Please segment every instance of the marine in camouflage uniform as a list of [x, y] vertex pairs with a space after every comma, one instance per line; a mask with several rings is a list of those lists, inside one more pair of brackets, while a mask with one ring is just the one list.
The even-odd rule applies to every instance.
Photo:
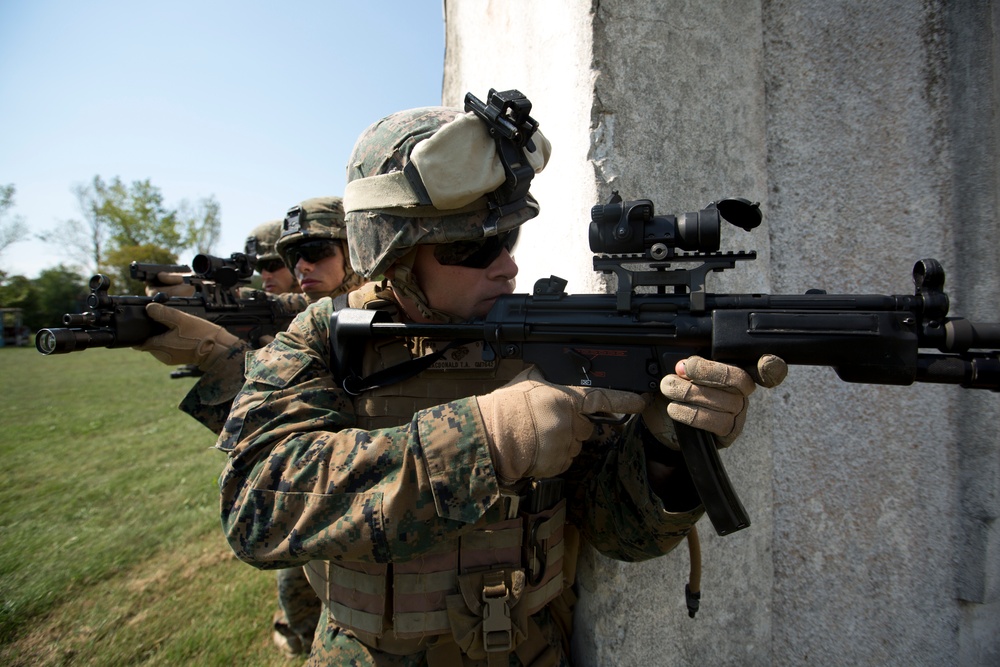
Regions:
[[[149, 352], [165, 364], [182, 364], [179, 375], [199, 378], [182, 400], [178, 407], [214, 432], [219, 433], [224, 423], [232, 401], [244, 382], [243, 371], [245, 355], [252, 349], [250, 343], [229, 334], [219, 327], [199, 318], [157, 305], [147, 310], [151, 318], [169, 326], [168, 333], [151, 339], [134, 349]], [[257, 258], [257, 270], [267, 267], [276, 272], [273, 261], [282, 262], [275, 247], [283, 227], [283, 219], [263, 223], [252, 230], [245, 243], [244, 253]], [[160, 272], [155, 282], [146, 284], [146, 294], [153, 297], [158, 291], [170, 296], [186, 297], [194, 295], [196, 286], [184, 281], [189, 274]], [[268, 298], [277, 301], [289, 313], [302, 312], [309, 304], [309, 299], [299, 291], [295, 278], [284, 268], [287, 280], [278, 281], [291, 287], [291, 292], [267, 290]], [[241, 297], [257, 290], [242, 286], [238, 291]]]
[[319, 197], [306, 200], [300, 204], [289, 209], [283, 221], [282, 232], [275, 245], [275, 252], [294, 275], [310, 303], [326, 297], [338, 300], [337, 308], [346, 304], [346, 294], [355, 289], [361, 284], [361, 277], [354, 272], [350, 263], [346, 237], [342, 199], [338, 197]]
[[[580, 537], [611, 558], [635, 562], [666, 554], [680, 542], [703, 513], [680, 457], [663, 443], [671, 440], [660, 423], [657, 438], [638, 417], [619, 427], [592, 424], [589, 413], [649, 411], [645, 399], [623, 392], [554, 386], [522, 367], [461, 365], [479, 353], [452, 347], [432, 367], [396, 383], [349, 392], [335, 379], [330, 336], [331, 302], [322, 301], [304, 312], [248, 365], [246, 381], [216, 446], [229, 456], [220, 480], [223, 528], [237, 557], [262, 569], [305, 565], [324, 606], [309, 665], [567, 665], [577, 543]], [[382, 310], [398, 321], [456, 320], [482, 314], [492, 301], [461, 305], [470, 294], [510, 293], [516, 268], [510, 254], [519, 225], [538, 214], [538, 204], [525, 190], [500, 193], [507, 177], [483, 123], [457, 109], [425, 108], [396, 113], [373, 125], [359, 138], [348, 166], [347, 223], [352, 266], [367, 278], [386, 277], [349, 296], [353, 307]], [[711, 387], [673, 376], [681, 394], [696, 395], [692, 412], [716, 417], [715, 432], [735, 438], [746, 404], [715, 410], [737, 393], [727, 380]], [[437, 348], [437, 341], [395, 339], [389, 343], [370, 341], [359, 358], [340, 359], [335, 368], [359, 364], [365, 376]], [[548, 159], [548, 142], [538, 133], [521, 156], [537, 173]], [[442, 288], [434, 281], [452, 275], [469, 278]], [[439, 308], [442, 301], [459, 304], [452, 312]]]
[[[348, 292], [360, 285], [361, 279], [351, 268], [347, 246], [342, 202], [340, 198], [323, 197], [307, 200], [289, 210], [283, 222], [282, 232], [275, 245], [275, 254], [298, 276], [302, 276], [308, 289], [304, 295], [312, 302], [327, 297], [333, 310], [345, 307]], [[323, 604], [310, 586], [303, 567], [282, 568], [276, 571], [278, 608], [273, 617], [273, 637], [276, 645], [289, 655], [309, 654]], [[316, 280], [314, 272], [318, 263], [323, 263], [322, 280]]]
[[[231, 334], [221, 327], [204, 320], [158, 304], [151, 304], [147, 308], [150, 317], [168, 326], [170, 330], [165, 334], [151, 338], [136, 349], [150, 352], [165, 364], [187, 364], [197, 367], [201, 374], [197, 382], [181, 401], [179, 408], [216, 433], [220, 432], [228, 416], [231, 404], [244, 382], [245, 361], [252, 348], [250, 343]], [[274, 234], [270, 222], [258, 227], [246, 241], [246, 253], [269, 259], [282, 258], [299, 244], [322, 238], [341, 245], [346, 234], [341, 197], [330, 196], [309, 199], [291, 208], [285, 219], [280, 221], [280, 234]], [[313, 302], [325, 297], [337, 298], [358, 287], [360, 279], [350, 267], [347, 253], [342, 251], [344, 280], [337, 284], [330, 284], [323, 292], [271, 294], [267, 298], [280, 302], [290, 313], [301, 312]], [[176, 289], [193, 287], [182, 283]], [[287, 230], [291, 219], [294, 229]]]
[[275, 295], [301, 293], [302, 291], [294, 275], [290, 269], [284, 262], [277, 250], [276, 245], [283, 231], [284, 219], [278, 219], [264, 223], [253, 230], [245, 243], [245, 254], [249, 257], [256, 257], [254, 269], [261, 276], [261, 289], [266, 293]]
[[[346, 248], [343, 207], [340, 197], [318, 197], [304, 201], [290, 209], [286, 218], [258, 226], [247, 239], [245, 254], [256, 256], [259, 270], [279, 261], [285, 271], [295, 267], [296, 261], [284, 262], [306, 252], [300, 248], [305, 244], [335, 244], [342, 262], [336, 273], [340, 278], [320, 290], [314, 289], [307, 293], [269, 293], [269, 298], [282, 302], [290, 312], [302, 312], [311, 303], [327, 297], [346, 303], [346, 293], [360, 285], [360, 277], [351, 269]], [[228, 415], [233, 400], [243, 385], [246, 358], [253, 355], [249, 342], [228, 335], [221, 327], [181, 313], [179, 334], [193, 340], [208, 337], [222, 338], [217, 355], [201, 363], [199, 379], [183, 399], [179, 408], [218, 434]], [[308, 654], [321, 609], [321, 603], [309, 585], [302, 568], [286, 568], [276, 572], [278, 608], [272, 619], [273, 637], [276, 645], [289, 655]], [[144, 348], [153, 352], [153, 346], [166, 347], [154, 340]], [[290, 274], [288, 282], [298, 290], [298, 282]], [[175, 310], [167, 315], [178, 318]], [[161, 355], [170, 353], [158, 350]], [[269, 271], [277, 272], [273, 266]]]

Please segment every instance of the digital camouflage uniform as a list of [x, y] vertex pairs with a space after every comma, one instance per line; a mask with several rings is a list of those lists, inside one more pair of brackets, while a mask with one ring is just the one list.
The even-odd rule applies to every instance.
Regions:
[[[206, 372], [200, 375], [198, 380], [184, 397], [178, 407], [217, 434], [221, 432], [230, 411], [232, 402], [245, 382], [244, 371], [246, 360], [254, 352], [248, 341], [240, 340]], [[321, 609], [320, 602], [309, 585], [301, 568], [282, 569], [276, 573], [277, 585], [278, 609], [272, 621], [273, 630], [285, 636], [282, 647], [291, 652], [307, 654]], [[269, 295], [269, 299], [288, 300], [288, 307], [300, 312], [309, 306], [304, 294], [297, 294]]]
[[[222, 357], [200, 375], [197, 381], [183, 398], [178, 407], [216, 434], [220, 433], [229, 413], [233, 400], [245, 382], [244, 371], [246, 355], [253, 349], [249, 342], [241, 339]], [[289, 293], [278, 295], [268, 295], [267, 298], [283, 304], [285, 309], [293, 313], [302, 312], [309, 305], [309, 301], [303, 293]]]
[[[298, 241], [320, 238], [343, 240], [343, 208], [339, 197], [320, 197], [307, 200], [291, 208], [288, 217], [258, 226], [247, 239], [246, 252], [257, 256], [258, 260], [284, 259], [279, 249], [284, 250]], [[202, 374], [180, 404], [181, 409], [217, 434], [221, 432], [230, 411], [232, 403], [245, 381], [245, 365], [253, 350], [247, 341], [239, 340], [227, 353]], [[279, 569], [275, 574], [278, 604], [272, 623], [276, 641], [286, 652], [308, 654], [321, 609], [321, 603], [310, 586], [302, 568]], [[313, 300], [303, 293], [268, 294], [268, 298], [281, 303], [290, 312], [303, 312]], [[346, 278], [340, 288], [328, 296], [337, 297], [358, 285], [359, 279], [350, 268], [348, 254], [344, 247]]]
[[[366, 563], [404, 563], [430, 552], [445, 550], [478, 525], [499, 520], [504, 509], [476, 399], [462, 398], [414, 414], [409, 424], [367, 432], [355, 429], [352, 398], [335, 385], [330, 371], [329, 332], [330, 302], [325, 300], [301, 314], [273, 343], [256, 353], [247, 370], [247, 382], [216, 445], [230, 456], [221, 481], [223, 526], [236, 556], [260, 568], [289, 567], [317, 559]], [[655, 557], [672, 550], [701, 515], [701, 511], [668, 513], [646, 482], [644, 445], [634, 418], [620, 435], [605, 428], [575, 461], [565, 478], [569, 522], [579, 527], [584, 539], [611, 558], [634, 561]], [[398, 660], [320, 661], [323, 652], [373, 653], [331, 624], [321, 625], [313, 648], [315, 664], [421, 664], [422, 656]], [[536, 622], [544, 629], [551, 626], [544, 613]]]
[[[252, 348], [249, 342], [240, 339], [225, 356], [217, 361], [208, 369], [201, 369], [198, 380], [181, 401], [179, 408], [217, 434], [221, 431], [229, 412], [232, 401], [243, 385], [245, 357]], [[244, 251], [247, 255], [256, 257], [258, 262], [281, 259], [276, 249], [276, 243], [282, 232], [283, 220], [277, 219], [257, 226], [247, 238]], [[286, 293], [282, 294], [268, 294], [267, 298], [281, 303], [287, 312], [296, 313], [303, 311], [311, 303], [303, 293]], [[241, 296], [258, 291], [247, 287], [238, 289]]]
[[[222, 523], [231, 547], [240, 559], [263, 569], [307, 565], [311, 576], [325, 569], [324, 610], [309, 662], [315, 665], [394, 665], [486, 664], [490, 655], [512, 665], [568, 664], [568, 640], [577, 534], [608, 557], [634, 562], [660, 556], [675, 548], [703, 513], [691, 493], [678, 493], [669, 512], [647, 482], [646, 449], [665, 450], [635, 417], [621, 427], [601, 426], [555, 485], [543, 479], [539, 486], [558, 489], [557, 504], [542, 507], [546, 524], [563, 544], [555, 594], [528, 618], [523, 600], [535, 584], [524, 578], [538, 569], [527, 526], [520, 523], [533, 493], [501, 489], [491, 457], [486, 430], [476, 397], [457, 391], [388, 425], [371, 429], [359, 428], [371, 415], [368, 395], [351, 396], [335, 382], [331, 368], [330, 333], [331, 302], [322, 301], [309, 308], [248, 363], [245, 383], [216, 446], [229, 456], [220, 480]], [[405, 215], [347, 216], [364, 234], [350, 237], [352, 264], [366, 276], [377, 275], [405, 254], [407, 244], [467, 241], [513, 228], [537, 214], [537, 204], [528, 196], [528, 205], [483, 229], [484, 214], [468, 215], [469, 227], [462, 228], [459, 216], [435, 218], [431, 212], [415, 223]], [[521, 570], [496, 569], [488, 565], [451, 572], [433, 565], [472, 553], [487, 558], [466, 544], [493, 544], [499, 561], [506, 545], [491, 542], [494, 535], [517, 534], [513, 554]], [[349, 176], [369, 162], [402, 160], [426, 134], [408, 138], [409, 145], [368, 143], [371, 154], [359, 154], [360, 139], [348, 167]], [[488, 654], [483, 648], [497, 619], [494, 590], [510, 598], [506, 630], [514, 650]], [[401, 127], [430, 120], [438, 126], [458, 116], [455, 110], [423, 109], [394, 115], [368, 129], [376, 135], [398, 121]], [[387, 290], [374, 295], [354, 293], [350, 305], [367, 307], [388, 302], [389, 313], [400, 319]], [[446, 378], [424, 382], [438, 389], [459, 385]], [[411, 380], [418, 383], [436, 370], [432, 367]], [[363, 355], [366, 366], [375, 344], [370, 342]], [[383, 173], [401, 165], [382, 165]], [[551, 575], [543, 557], [544, 576]]]
[[[283, 259], [288, 248], [297, 242], [316, 239], [331, 239], [344, 243], [344, 212], [340, 197], [328, 196], [308, 199], [290, 209], [286, 218], [265, 223], [255, 228], [247, 239], [245, 250], [247, 254], [256, 256], [258, 260]], [[240, 340], [227, 354], [204, 373], [184, 398], [178, 407], [218, 435], [221, 431], [229, 413], [232, 402], [243, 385], [246, 357], [253, 347], [246, 341]], [[278, 302], [290, 313], [303, 312], [314, 299], [303, 293], [268, 294], [268, 299]], [[349, 254], [344, 246], [345, 280], [337, 290], [325, 296], [338, 297], [357, 287], [361, 280], [350, 267]], [[241, 287], [241, 292], [254, 290]]]
[[[345, 237], [343, 204], [340, 197], [319, 197], [306, 200], [290, 209], [283, 220], [281, 232], [274, 245], [274, 255], [289, 265], [288, 250], [298, 243], [316, 240], [327, 240], [339, 242], [344, 260], [345, 277], [339, 288], [327, 296], [334, 300], [330, 307], [339, 308], [346, 304], [346, 294], [360, 284], [360, 277], [351, 268]], [[323, 605], [309, 583], [303, 567], [281, 568], [276, 573], [278, 605], [273, 621], [276, 642], [288, 652], [295, 654], [309, 654], [312, 642]], [[307, 294], [299, 294], [308, 302], [312, 300]]]

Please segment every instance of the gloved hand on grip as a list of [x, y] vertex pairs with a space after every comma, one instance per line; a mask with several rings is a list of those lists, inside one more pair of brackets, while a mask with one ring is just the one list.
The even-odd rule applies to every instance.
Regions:
[[660, 392], [642, 414], [646, 427], [662, 442], [676, 448], [671, 419], [715, 434], [718, 445], [726, 447], [733, 443], [742, 432], [746, 418], [749, 396], [755, 389], [757, 384], [770, 388], [778, 386], [787, 374], [787, 364], [775, 355], [764, 355], [758, 361], [756, 368], [749, 372], [738, 367], [708, 360], [696, 355], [677, 363], [674, 374], [665, 376], [660, 383]]
[[542, 478], [556, 476], [568, 469], [573, 459], [580, 451], [582, 443], [594, 435], [594, 426], [587, 415], [638, 413], [645, 407], [645, 400], [638, 394], [615, 390], [564, 386], [548, 383], [539, 371], [533, 368], [523, 372], [506, 385], [486, 395], [477, 397], [489, 439], [490, 452], [500, 483], [509, 486], [522, 479], [532, 477]]
[[158, 293], [163, 293], [170, 297], [184, 297], [193, 296], [196, 291], [195, 286], [188, 283], [184, 282], [184, 278], [192, 274], [186, 274], [167, 272], [160, 272], [156, 274], [156, 278], [159, 284], [146, 283], [145, 290], [147, 296], [154, 296]]
[[168, 331], [152, 337], [133, 349], [149, 352], [161, 362], [170, 365], [180, 365], [195, 364], [202, 370], [206, 370], [218, 359], [238, 344], [240, 339], [222, 327], [203, 319], [159, 303], [153, 302], [146, 305], [146, 312], [150, 318], [168, 327]]

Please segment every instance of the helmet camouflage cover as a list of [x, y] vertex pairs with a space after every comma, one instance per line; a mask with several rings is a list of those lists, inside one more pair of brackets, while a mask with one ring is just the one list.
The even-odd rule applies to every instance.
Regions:
[[278, 219], [260, 224], [252, 230], [246, 241], [245, 252], [248, 256], [256, 256], [257, 260], [276, 260], [281, 259], [276, 249], [276, 243], [282, 231], [283, 220]]
[[327, 196], [308, 199], [290, 208], [283, 222], [282, 230], [276, 245], [277, 252], [288, 266], [287, 249], [293, 245], [307, 240], [328, 239], [346, 239], [346, 234], [342, 198], [334, 196]]
[[326, 295], [332, 297], [351, 291], [362, 283], [361, 277], [352, 269], [347, 244], [342, 198], [334, 196], [327, 196], [308, 199], [289, 209], [283, 222], [283, 229], [275, 247], [286, 265], [294, 272], [295, 268], [290, 262], [288, 250], [298, 243], [313, 240], [330, 240], [339, 243], [344, 261], [344, 281], [333, 292]]
[[[417, 245], [476, 240], [516, 228], [539, 213], [539, 205], [529, 193], [522, 205], [509, 212], [504, 211], [486, 223], [491, 209], [489, 196], [498, 185], [487, 177], [466, 177], [486, 169], [503, 179], [503, 172], [485, 123], [457, 108], [425, 107], [398, 112], [382, 119], [365, 130], [357, 141], [347, 166], [347, 189], [345, 193], [347, 234], [352, 267], [367, 279], [378, 276]], [[388, 193], [379, 206], [380, 190], [376, 187], [362, 190], [357, 186], [377, 181], [373, 177], [403, 172], [415, 160], [414, 150], [444, 128], [455, 129], [465, 137], [445, 144], [434, 158], [445, 175], [436, 177], [448, 192], [443, 196], [430, 195], [431, 204], [401, 203], [398, 191]], [[551, 149], [541, 133], [535, 133], [535, 144], [542, 148], [528, 158], [535, 172], [543, 168]], [[473, 184], [455, 197], [451, 191], [464, 182]], [[433, 190], [422, 171], [416, 180], [424, 179], [425, 192]], [[447, 205], [439, 208], [433, 204], [450, 196]], [[473, 154], [472, 164], [467, 166], [464, 157]]]

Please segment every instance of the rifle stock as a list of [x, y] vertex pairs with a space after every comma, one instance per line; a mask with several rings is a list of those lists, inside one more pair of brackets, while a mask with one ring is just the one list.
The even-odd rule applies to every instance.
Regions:
[[[1000, 389], [1000, 324], [971, 322], [948, 316], [949, 300], [943, 290], [945, 269], [934, 259], [917, 261], [913, 273], [915, 295], [831, 295], [814, 290], [802, 295], [712, 294], [705, 292], [706, 273], [733, 267], [737, 261], [755, 259], [755, 253], [719, 253], [712, 247], [688, 254], [675, 253], [679, 238], [669, 226], [682, 224], [672, 217], [654, 218], [649, 200], [621, 203], [616, 193], [609, 204], [592, 211], [591, 249], [602, 251], [601, 235], [593, 227], [606, 219], [617, 224], [616, 249], [630, 230], [644, 247], [593, 258], [595, 270], [617, 273], [618, 286], [616, 294], [568, 295], [564, 290], [567, 281], [554, 277], [537, 281], [532, 294], [501, 296], [483, 320], [460, 324], [394, 324], [373, 313], [344, 310], [334, 313], [330, 328], [335, 372], [339, 380], [363, 387], [355, 366], [369, 337], [423, 337], [439, 340], [482, 340], [485, 359], [519, 359], [537, 366], [548, 380], [558, 384], [605, 387], [643, 393], [658, 390], [659, 381], [681, 360], [694, 355], [743, 367], [753, 367], [764, 353], [777, 355], [790, 365], [831, 366], [843, 381], [870, 384], [946, 383], [974, 389]], [[749, 527], [750, 520], [728, 478], [711, 435], [675, 422], [680, 447], [708, 516], [721, 536]], [[722, 218], [748, 230], [760, 212], [745, 200], [724, 200], [698, 213], [700, 220], [720, 212]], [[651, 220], [656, 221], [659, 245], [650, 242]], [[656, 286], [657, 293], [636, 293], [638, 286]], [[638, 262], [651, 268], [639, 270], [626, 267]]]

